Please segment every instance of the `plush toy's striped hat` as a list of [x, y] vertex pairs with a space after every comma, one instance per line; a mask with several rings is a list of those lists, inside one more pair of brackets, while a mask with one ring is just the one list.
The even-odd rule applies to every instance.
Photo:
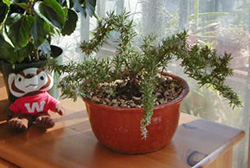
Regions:
[[52, 88], [53, 84], [53, 78], [43, 70], [42, 69], [34, 68], [29, 68], [17, 73], [11, 73], [8, 77], [8, 81], [9, 89], [12, 95], [13, 95], [16, 97], [21, 97], [28, 93], [36, 91], [47, 91]]

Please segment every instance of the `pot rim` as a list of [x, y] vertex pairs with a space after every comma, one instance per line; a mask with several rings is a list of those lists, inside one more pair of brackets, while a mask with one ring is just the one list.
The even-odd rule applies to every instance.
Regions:
[[[178, 81], [182, 85], [183, 89], [180, 95], [175, 99], [171, 101], [155, 106], [154, 105], [154, 110], [155, 110], [176, 104], [180, 103], [186, 96], [187, 95], [189, 91], [189, 87], [186, 81], [182, 78], [176, 75], [166, 72], [161, 72], [163, 75], [172, 77], [174, 79]], [[139, 108], [138, 107], [134, 108], [120, 107], [111, 106], [102, 104], [99, 104], [94, 102], [89, 99], [82, 97], [82, 98], [84, 102], [93, 106], [96, 106], [101, 107], [105, 109], [109, 109], [121, 111], [127, 111], [125, 110], [134, 111], [143, 111], [144, 109], [143, 107]]]

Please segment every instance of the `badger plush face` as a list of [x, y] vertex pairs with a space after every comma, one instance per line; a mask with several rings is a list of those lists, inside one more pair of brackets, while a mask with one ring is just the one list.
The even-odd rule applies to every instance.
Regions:
[[8, 81], [9, 89], [12, 95], [13, 95], [16, 97], [21, 97], [28, 93], [30, 93], [36, 91], [47, 91], [52, 88], [53, 84], [53, 79], [51, 76], [41, 69], [35, 68], [28, 68], [16, 74], [15, 73], [11, 73], [8, 77]]

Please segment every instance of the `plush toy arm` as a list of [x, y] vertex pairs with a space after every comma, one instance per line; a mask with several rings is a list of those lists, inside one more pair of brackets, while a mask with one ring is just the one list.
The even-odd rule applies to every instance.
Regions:
[[17, 114], [21, 111], [20, 106], [20, 100], [19, 102], [20, 98], [19, 97], [16, 101], [9, 106], [9, 114]]
[[46, 92], [48, 96], [48, 103], [49, 101], [50, 110], [56, 112], [60, 115], [64, 115], [63, 114], [65, 111], [63, 107], [60, 102], [56, 99], [54, 98]]
[[59, 104], [57, 104], [55, 108], [56, 112], [60, 115], [64, 115], [62, 114], [66, 111], [65, 110], [61, 104], [60, 102]]
[[18, 113], [14, 113], [13, 111], [8, 108], [6, 114], [7, 121], [8, 121], [13, 118], [18, 118]]

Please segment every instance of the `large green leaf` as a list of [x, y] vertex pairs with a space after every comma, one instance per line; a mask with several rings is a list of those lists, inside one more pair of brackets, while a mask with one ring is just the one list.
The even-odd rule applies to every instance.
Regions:
[[2, 2], [3, 2], [7, 5], [9, 6], [11, 3], [11, 1], [7, 0], [2, 0]]
[[31, 35], [34, 41], [34, 46], [35, 44], [36, 48], [42, 44], [46, 39], [48, 34], [49, 34], [51, 29], [50, 30], [50, 25], [41, 18], [37, 16], [34, 17], [34, 21], [31, 31]]
[[4, 1], [1, 0], [0, 3], [0, 24], [3, 22], [7, 15], [9, 10], [9, 6], [2, 2]]
[[78, 20], [78, 16], [77, 16], [76, 12], [70, 9], [68, 11], [67, 20], [65, 24], [64, 28], [63, 28], [61, 33], [63, 34], [61, 35], [70, 35], [75, 30], [77, 21]]
[[47, 22], [52, 25], [60, 29], [62, 29], [63, 28], [66, 21], [66, 16], [63, 10], [63, 9], [59, 3], [55, 0], [45, 0], [43, 1], [39, 1], [35, 3], [34, 8], [35, 12], [42, 18]]
[[15, 5], [20, 7], [25, 10], [28, 10], [29, 6], [29, 4], [27, 3], [12, 3], [12, 5]]
[[0, 35], [0, 59], [5, 60], [11, 63], [14, 63], [15, 62], [15, 58], [17, 57], [14, 49], [10, 44], [6, 42], [2, 35]]
[[5, 24], [8, 26], [10, 26], [19, 20], [21, 20], [22, 15], [17, 13], [12, 13], [7, 19]]
[[12, 64], [16, 63], [21, 62], [28, 56], [33, 52], [34, 48], [34, 46], [30, 43], [24, 47], [19, 49], [14, 48], [7, 42], [5, 40], [1, 34], [0, 37], [0, 59], [5, 60], [8, 62], [12, 63]]
[[22, 15], [14, 13], [9, 16], [7, 23], [9, 24], [8, 26], [9, 28], [7, 33], [9, 38], [10, 38], [14, 46], [19, 48], [24, 47], [29, 43], [29, 41], [31, 30], [34, 20], [32, 16], [28, 15]]
[[23, 3], [28, 4], [30, 0], [11, 0], [11, 2], [12, 4], [17, 3]]

